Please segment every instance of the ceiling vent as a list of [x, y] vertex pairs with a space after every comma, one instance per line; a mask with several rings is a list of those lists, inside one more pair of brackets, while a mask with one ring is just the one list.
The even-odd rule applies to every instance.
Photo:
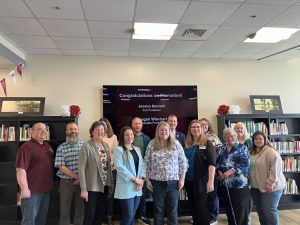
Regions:
[[206, 29], [189, 29], [185, 30], [182, 36], [185, 37], [198, 37], [198, 38], [203, 36], [203, 34], [208, 30]]

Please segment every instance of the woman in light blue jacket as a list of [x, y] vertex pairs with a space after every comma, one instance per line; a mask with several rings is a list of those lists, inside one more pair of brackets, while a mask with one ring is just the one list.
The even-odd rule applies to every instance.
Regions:
[[144, 184], [145, 174], [143, 164], [143, 160], [140, 149], [132, 144], [134, 140], [134, 136], [132, 128], [125, 126], [120, 130], [119, 146], [115, 149], [114, 154], [114, 164], [117, 171], [116, 185], [114, 197], [120, 200], [120, 203], [122, 211], [122, 218], [121, 225], [134, 225], [135, 213], [137, 208], [139, 204], [140, 198], [142, 195], [142, 188]]

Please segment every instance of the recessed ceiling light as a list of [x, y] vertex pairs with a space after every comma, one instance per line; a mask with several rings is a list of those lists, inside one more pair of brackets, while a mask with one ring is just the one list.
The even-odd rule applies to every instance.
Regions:
[[268, 27], [264, 27], [255, 33], [250, 34], [248, 37], [244, 42], [261, 43], [274, 43], [279, 42], [279, 41], [288, 39], [291, 35], [299, 30], [300, 29], [286, 28], [282, 28]]
[[134, 26], [134, 33], [132, 38], [135, 39], [145, 39], [164, 40], [169, 40], [172, 36], [178, 24], [173, 24], [153, 23], [135, 23]]

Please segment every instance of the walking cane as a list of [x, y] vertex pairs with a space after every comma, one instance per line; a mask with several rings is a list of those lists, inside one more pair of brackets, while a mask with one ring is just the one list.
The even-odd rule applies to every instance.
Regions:
[[234, 225], [237, 225], [236, 220], [236, 219], [233, 207], [231, 200], [230, 194], [227, 182], [227, 180], [224, 180], [225, 185], [228, 197], [231, 210], [232, 216], [234, 221]]

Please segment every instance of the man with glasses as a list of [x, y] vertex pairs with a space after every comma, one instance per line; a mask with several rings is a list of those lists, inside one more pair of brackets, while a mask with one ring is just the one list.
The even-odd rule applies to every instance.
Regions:
[[17, 179], [20, 189], [22, 219], [22, 225], [45, 225], [48, 211], [50, 193], [53, 188], [53, 151], [51, 146], [45, 142], [48, 131], [44, 123], [38, 122], [32, 126], [31, 135], [31, 139], [23, 144], [18, 150], [16, 158], [16, 171]]
[[60, 177], [60, 184], [59, 188], [60, 196], [60, 214], [59, 225], [70, 225], [70, 214], [72, 202], [74, 198], [74, 204], [75, 212], [73, 224], [76, 225], [82, 225], [83, 221], [84, 211], [84, 202], [81, 198], [80, 193], [81, 193], [79, 177], [78, 172], [78, 161], [79, 153], [83, 143], [79, 138], [79, 132], [77, 124], [73, 122], [69, 122], [66, 127], [66, 142], [62, 143], [58, 148], [56, 153], [55, 164], [54, 166], [58, 168], [57, 176]]

